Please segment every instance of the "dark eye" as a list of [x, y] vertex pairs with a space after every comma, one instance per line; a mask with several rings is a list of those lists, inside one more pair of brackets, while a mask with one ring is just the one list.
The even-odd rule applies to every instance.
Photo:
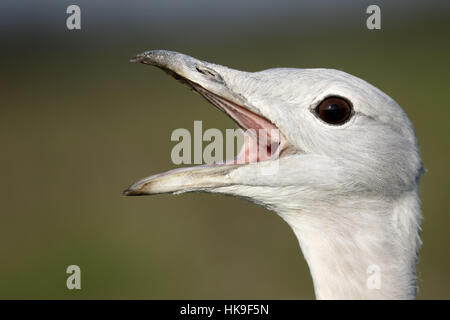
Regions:
[[317, 115], [324, 121], [330, 124], [339, 125], [337, 124], [342, 124], [347, 121], [350, 117], [352, 112], [351, 104], [346, 100], [342, 98], [338, 97], [329, 97], [324, 100], [320, 103], [316, 109]]

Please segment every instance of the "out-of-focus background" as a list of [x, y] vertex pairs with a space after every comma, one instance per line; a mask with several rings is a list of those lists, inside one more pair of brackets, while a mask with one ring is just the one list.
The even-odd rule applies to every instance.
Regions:
[[[0, 258], [0, 298], [49, 298], [242, 299], [314, 299], [311, 277], [295, 237], [288, 226], [276, 215], [248, 202], [224, 196], [200, 194], [127, 198], [121, 196], [122, 190], [137, 179], [176, 167], [170, 161], [170, 152], [175, 143], [170, 141], [170, 135], [175, 128], [192, 129], [194, 120], [203, 120], [203, 128], [235, 128], [234, 123], [206, 102], [157, 69], [127, 62], [133, 55], [149, 49], [168, 49], [182, 52], [204, 60], [248, 71], [255, 71], [273, 67], [319, 67], [340, 69], [365, 79], [393, 97], [407, 112], [415, 126], [427, 172], [421, 182], [424, 219], [418, 274], [420, 299], [450, 299], [450, 171], [449, 167], [450, 73], [450, 4], [443, 1], [260, 1], [113, 1], [109, 0], [45, 1], [1, 0], [0, 5]], [[66, 287], [66, 266], [78, 264], [82, 271], [82, 289], [69, 291]], [[66, 27], [66, 7], [75, 3], [81, 7], [81, 30], [69, 31]], [[366, 9], [372, 3], [381, 7], [381, 30], [373, 31], [366, 28]]]

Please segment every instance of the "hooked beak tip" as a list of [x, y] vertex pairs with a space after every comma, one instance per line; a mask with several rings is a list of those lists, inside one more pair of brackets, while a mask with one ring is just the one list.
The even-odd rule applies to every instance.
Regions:
[[145, 193], [139, 190], [136, 190], [128, 188], [129, 189], [124, 190], [122, 193], [123, 196], [141, 196], [145, 195]]
[[138, 55], [137, 55], [130, 59], [129, 62], [133, 63], [140, 62], [144, 59], [145, 56], [141, 54], [140, 54]]
[[149, 62], [149, 64], [152, 60], [152, 56], [154, 55], [155, 50], [151, 51], [146, 51], [138, 54], [133, 57], [129, 60], [129, 62], [134, 63], [139, 62], [144, 63]]

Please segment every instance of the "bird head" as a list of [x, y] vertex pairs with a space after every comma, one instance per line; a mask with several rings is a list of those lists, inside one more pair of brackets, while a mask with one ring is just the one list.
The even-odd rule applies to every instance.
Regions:
[[[407, 116], [396, 102], [380, 90], [363, 80], [339, 70], [279, 68], [255, 72], [245, 72], [210, 63], [179, 53], [155, 49], [138, 55], [131, 61], [159, 67], [201, 95], [229, 116], [243, 129], [274, 131], [278, 134], [269, 134], [265, 140], [251, 134], [246, 134], [243, 148], [236, 159], [214, 164], [177, 169], [143, 179], [133, 184], [123, 193], [128, 196], [200, 191], [228, 194], [245, 198], [276, 211], [311, 209], [319, 202], [335, 202], [346, 197], [395, 197], [414, 188], [423, 169], [413, 128]], [[261, 156], [249, 150], [250, 145], [271, 151], [265, 156]]]

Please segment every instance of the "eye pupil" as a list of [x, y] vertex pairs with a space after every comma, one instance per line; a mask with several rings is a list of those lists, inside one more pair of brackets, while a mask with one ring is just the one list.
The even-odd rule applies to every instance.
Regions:
[[330, 124], [341, 124], [347, 121], [351, 114], [351, 107], [349, 102], [342, 98], [338, 97], [329, 97], [320, 103], [316, 110], [316, 112], [321, 119], [326, 122]]

